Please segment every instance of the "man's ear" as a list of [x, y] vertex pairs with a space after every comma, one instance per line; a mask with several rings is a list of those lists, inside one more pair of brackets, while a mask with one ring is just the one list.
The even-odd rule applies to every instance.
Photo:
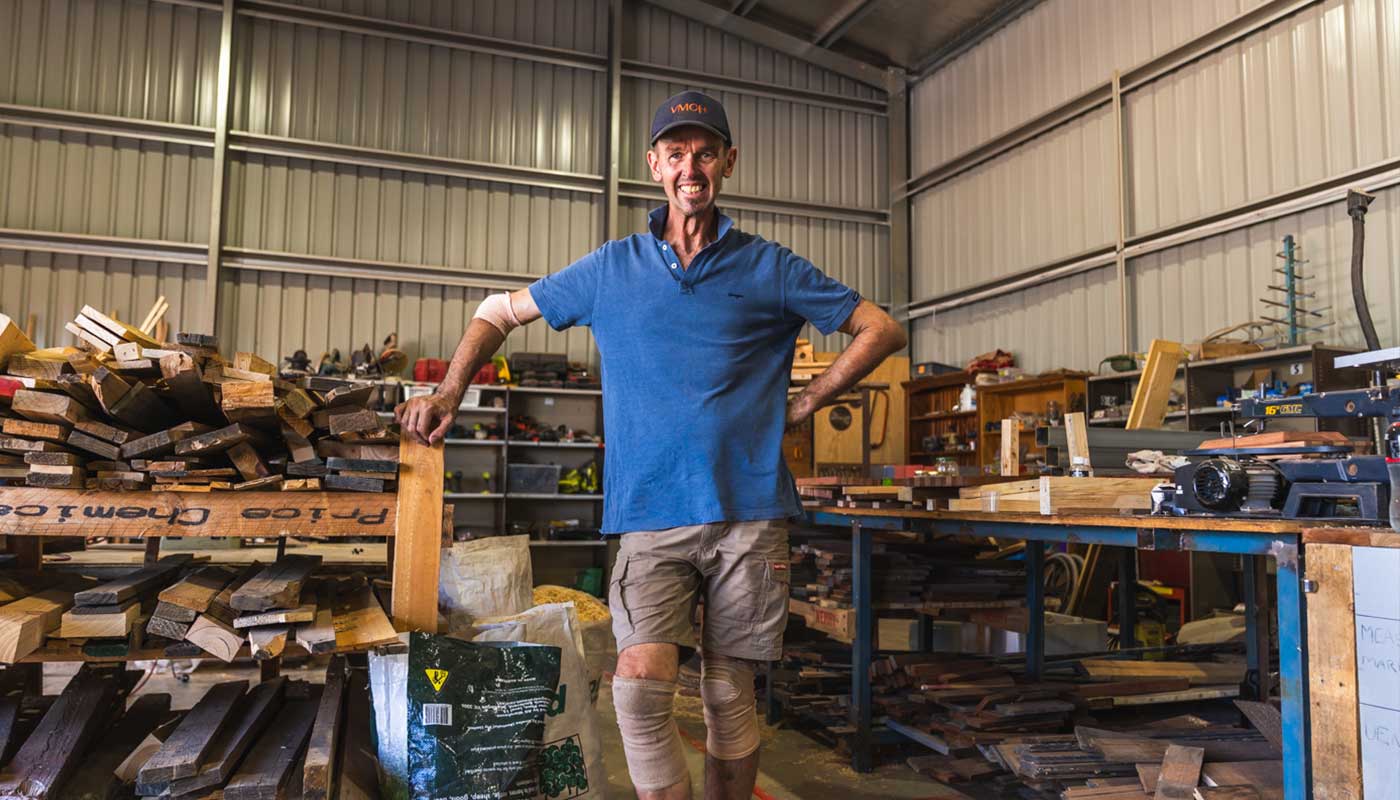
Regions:
[[659, 163], [659, 157], [653, 147], [646, 151], [645, 156], [653, 182], [659, 182], [663, 179], [658, 167]]
[[723, 174], [725, 178], [731, 178], [735, 167], [738, 154], [737, 148], [732, 145], [726, 148], [726, 166]]

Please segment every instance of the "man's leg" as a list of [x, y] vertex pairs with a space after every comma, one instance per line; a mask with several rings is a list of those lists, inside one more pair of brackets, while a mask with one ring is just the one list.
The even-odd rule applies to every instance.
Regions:
[[613, 682], [613, 696], [630, 775], [640, 800], [690, 800], [692, 793], [691, 781], [685, 761], [683, 747], [673, 713], [679, 666], [679, 648], [673, 644], [650, 643], [630, 646], [620, 652]]
[[716, 543], [713, 559], [702, 568], [706, 576], [701, 690], [707, 728], [705, 800], [745, 800], [752, 795], [758, 768], [759, 728], [755, 703], [754, 680], [757, 665], [780, 657], [788, 609], [789, 579], [788, 531], [783, 520], [731, 523]]
[[722, 655], [704, 653], [701, 688], [707, 732], [705, 800], [743, 800], [752, 794], [758, 772], [759, 729], [756, 711], [754, 687], [755, 663]]
[[679, 666], [679, 647], [693, 648], [695, 644], [691, 621], [700, 585], [700, 573], [692, 561], [704, 526], [690, 526], [657, 531], [624, 533], [614, 569], [609, 602], [619, 657], [612, 684], [612, 693], [631, 779], [642, 800], [689, 800], [693, 794], [678, 729], [673, 716]]

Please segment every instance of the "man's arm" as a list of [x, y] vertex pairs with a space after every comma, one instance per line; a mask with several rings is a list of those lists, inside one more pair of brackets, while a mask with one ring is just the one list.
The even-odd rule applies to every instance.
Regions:
[[[511, 326], [504, 326], [504, 330], [486, 318], [476, 317], [471, 320], [455, 351], [444, 380], [431, 395], [417, 397], [399, 405], [395, 410], [402, 432], [425, 444], [435, 443], [442, 440], [454, 421], [457, 410], [473, 376], [500, 348]], [[529, 289], [521, 289], [508, 294], [509, 310], [520, 325], [527, 324], [542, 317]]]
[[838, 330], [855, 337], [834, 362], [788, 403], [787, 427], [801, 424], [820, 408], [851, 388], [872, 371], [888, 356], [907, 346], [907, 335], [902, 326], [875, 304], [867, 300], [862, 300]]

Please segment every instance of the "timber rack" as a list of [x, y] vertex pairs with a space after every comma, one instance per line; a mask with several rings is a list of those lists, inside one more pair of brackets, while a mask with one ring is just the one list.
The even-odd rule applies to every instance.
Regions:
[[[391, 597], [389, 613], [395, 629], [436, 631], [440, 551], [446, 526], [443, 496], [443, 445], [424, 446], [405, 437], [400, 440], [397, 492], [186, 492], [86, 490], [27, 487], [0, 487], [0, 535], [5, 536], [9, 551], [16, 555], [15, 569], [35, 571], [42, 567], [43, 536], [121, 537], [145, 539], [147, 564], [156, 561], [162, 536], [197, 537], [385, 537], [393, 540], [388, 552]], [[47, 643], [19, 663], [50, 661], [131, 661], [164, 658], [160, 650], [136, 650], [120, 656], [89, 656], [76, 647], [56, 648]], [[363, 651], [368, 647], [352, 647], [338, 651]]]

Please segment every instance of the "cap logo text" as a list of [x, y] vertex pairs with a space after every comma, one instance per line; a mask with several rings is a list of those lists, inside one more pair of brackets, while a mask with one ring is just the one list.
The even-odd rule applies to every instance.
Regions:
[[672, 114], [686, 112], [704, 114], [708, 113], [708, 108], [702, 104], [695, 102], [682, 103], [671, 106], [670, 110]]

